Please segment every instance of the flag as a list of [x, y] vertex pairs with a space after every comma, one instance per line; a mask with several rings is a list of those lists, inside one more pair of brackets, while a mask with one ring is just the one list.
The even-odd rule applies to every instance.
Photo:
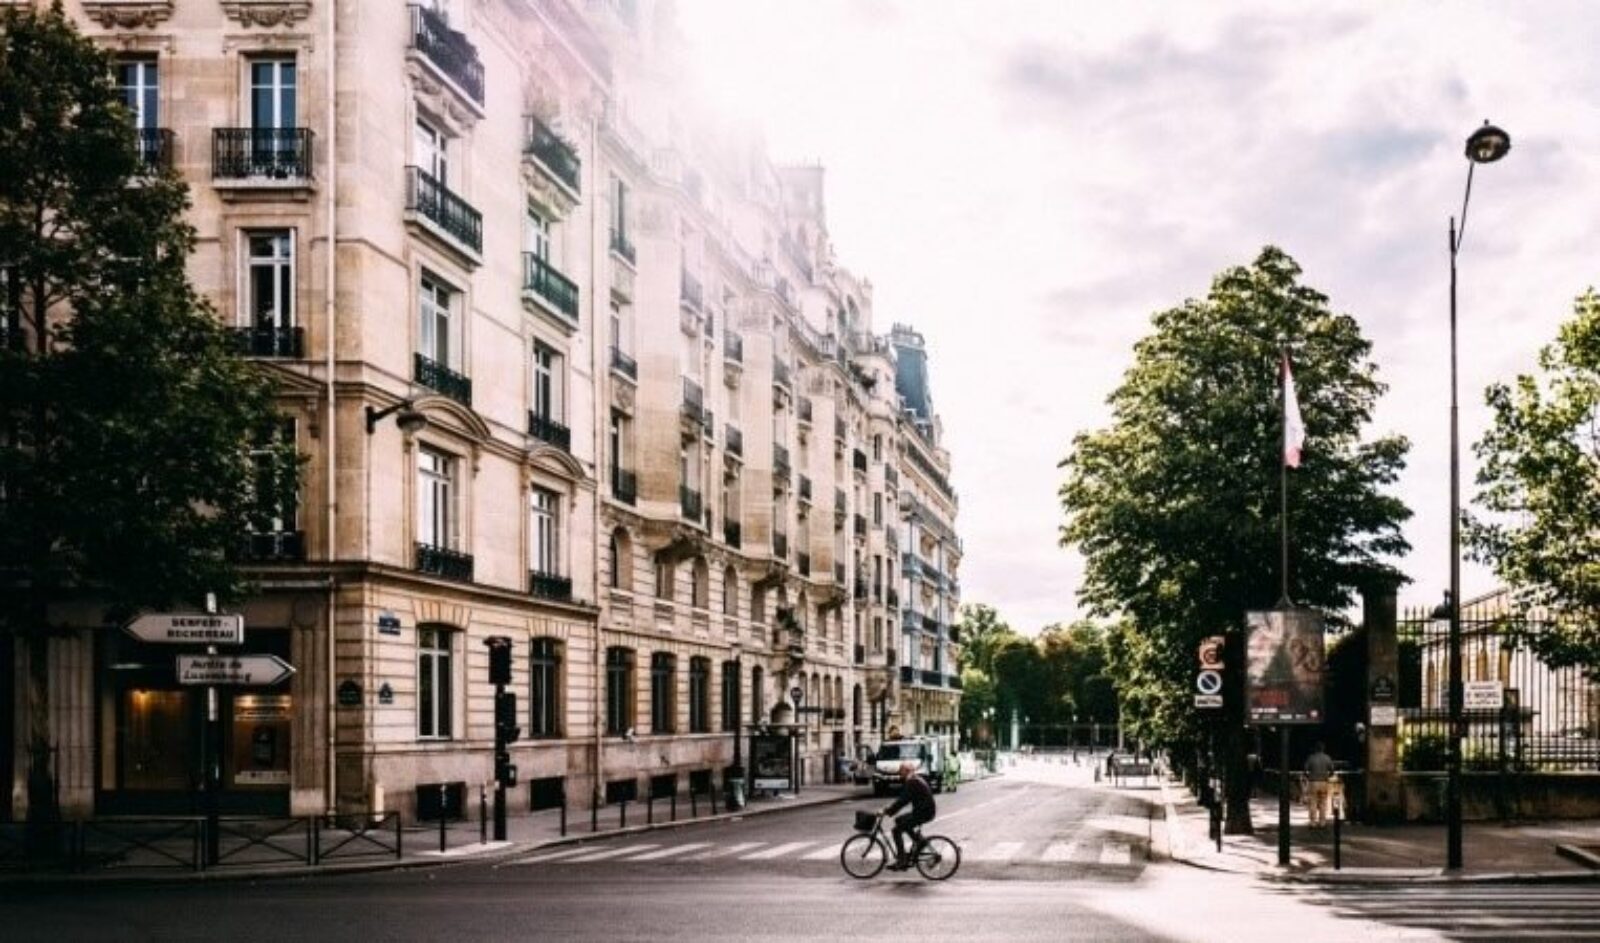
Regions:
[[1285, 466], [1298, 469], [1301, 459], [1301, 452], [1305, 437], [1305, 430], [1298, 402], [1296, 390], [1289, 360], [1285, 353], [1282, 362], [1284, 409], [1284, 426], [1283, 459]]

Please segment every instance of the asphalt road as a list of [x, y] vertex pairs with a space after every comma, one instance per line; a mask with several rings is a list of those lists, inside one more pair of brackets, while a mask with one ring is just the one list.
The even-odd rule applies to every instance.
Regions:
[[[960, 870], [949, 882], [928, 883], [911, 871], [859, 882], [844, 874], [836, 857], [855, 810], [884, 804], [871, 798], [738, 821], [702, 823], [530, 854], [519, 860], [395, 872], [287, 880], [185, 884], [0, 888], [0, 940], [341, 940], [780, 940], [1007, 940], [1290, 940], [1418, 939], [1540, 937], [1554, 930], [1569, 939], [1600, 931], [1600, 906], [1586, 906], [1570, 888], [1489, 894], [1469, 887], [1396, 894], [1263, 886], [1251, 880], [1146, 860], [1151, 830], [1163, 828], [1154, 793], [1102, 790], [1089, 784], [1087, 768], [1034, 765], [940, 798], [940, 819], [927, 831], [952, 836], [965, 850]], [[1532, 922], [1542, 907], [1556, 907], [1556, 921]]]

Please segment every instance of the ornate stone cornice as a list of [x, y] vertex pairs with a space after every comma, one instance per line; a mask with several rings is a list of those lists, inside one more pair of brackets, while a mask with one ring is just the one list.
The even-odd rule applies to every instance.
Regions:
[[221, 5], [226, 16], [248, 27], [290, 27], [307, 18], [311, 10], [311, 0], [222, 0]]
[[137, 27], [152, 28], [171, 17], [174, 7], [172, 0], [84, 0], [82, 5], [86, 15], [101, 26], [107, 28], [132, 28]]

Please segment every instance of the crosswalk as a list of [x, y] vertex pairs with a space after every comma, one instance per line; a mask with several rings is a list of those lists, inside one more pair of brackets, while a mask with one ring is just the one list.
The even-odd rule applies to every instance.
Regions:
[[1593, 884], [1521, 885], [1478, 884], [1474, 885], [1430, 885], [1410, 887], [1326, 888], [1315, 893], [1320, 902], [1345, 916], [1418, 933], [1432, 931], [1454, 940], [1600, 940], [1600, 895]]
[[[757, 841], [725, 842], [697, 841], [668, 844], [659, 842], [610, 845], [581, 845], [544, 851], [510, 863], [514, 866], [540, 866], [559, 867], [595, 864], [679, 865], [691, 862], [746, 862], [766, 864], [838, 862], [841, 839], [772, 842]], [[1109, 868], [1141, 867], [1146, 861], [1143, 844], [1122, 834], [1109, 833], [1095, 836], [1084, 835], [1067, 840], [1003, 841], [962, 841], [964, 862], [1001, 866], [1091, 866]]]

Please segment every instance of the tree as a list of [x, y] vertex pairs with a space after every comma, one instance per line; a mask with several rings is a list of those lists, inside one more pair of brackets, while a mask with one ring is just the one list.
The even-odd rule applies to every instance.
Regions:
[[993, 737], [997, 719], [990, 714], [997, 702], [997, 693], [993, 680], [984, 672], [976, 668], [966, 668], [961, 671], [962, 695], [959, 704], [960, 725], [970, 744], [973, 731], [988, 722], [989, 726], [989, 737]]
[[235, 353], [230, 337], [187, 281], [186, 264], [196, 236], [184, 220], [187, 188], [172, 172], [156, 172], [141, 162], [128, 114], [111, 82], [111, 60], [75, 30], [58, 5], [47, 11], [7, 12], [0, 53], [0, 189], [0, 300], [4, 318], [0, 353], [0, 634], [21, 639], [27, 655], [28, 807], [30, 822], [55, 819], [46, 652], [52, 605], [71, 599], [98, 599], [113, 619], [139, 608], [196, 603], [207, 591], [234, 598], [243, 589], [230, 557], [259, 503], [292, 500], [294, 462], [285, 443], [252, 458], [249, 444], [272, 427], [272, 383]]
[[974, 667], [988, 675], [993, 676], [993, 654], [1002, 641], [1018, 637], [1008, 624], [1002, 620], [994, 607], [979, 603], [962, 606], [957, 628], [961, 646], [959, 660], [961, 667]]
[[1489, 564], [1512, 590], [1521, 610], [1541, 608], [1558, 615], [1546, 631], [1529, 635], [1527, 642], [1552, 666], [1581, 665], [1592, 677], [1600, 674], [1600, 544], [1600, 297], [1592, 288], [1576, 298], [1572, 318], [1560, 327], [1556, 341], [1542, 350], [1538, 360], [1539, 376], [1520, 375], [1514, 384], [1494, 384], [1485, 394], [1494, 419], [1475, 449], [1481, 461], [1478, 502], [1490, 515], [1471, 518], [1464, 535], [1476, 559]]
[[[1110, 427], [1078, 435], [1064, 463], [1062, 543], [1079, 549], [1087, 565], [1080, 596], [1095, 616], [1126, 616], [1142, 638], [1112, 660], [1138, 675], [1118, 677], [1136, 720], [1155, 742], [1192, 757], [1201, 743], [1201, 727], [1187, 701], [1199, 639], [1240, 627], [1246, 610], [1271, 607], [1279, 597], [1279, 511], [1281, 446], [1280, 337], [1289, 343], [1307, 437], [1301, 466], [1289, 473], [1290, 593], [1298, 602], [1336, 614], [1350, 605], [1354, 589], [1378, 574], [1394, 572], [1384, 560], [1408, 549], [1399, 529], [1410, 511], [1384, 490], [1398, 477], [1408, 445], [1402, 437], [1361, 438], [1383, 388], [1356, 320], [1329, 310], [1327, 297], [1300, 282], [1300, 267], [1281, 251], [1267, 246], [1250, 265], [1227, 269], [1215, 278], [1207, 296], [1155, 314], [1152, 332], [1136, 345], [1133, 364], [1109, 399], [1113, 418]], [[1228, 750], [1234, 787], [1241, 787], [1244, 773], [1240, 704], [1233, 698]], [[1247, 791], [1230, 787], [1230, 830], [1249, 830]]]

